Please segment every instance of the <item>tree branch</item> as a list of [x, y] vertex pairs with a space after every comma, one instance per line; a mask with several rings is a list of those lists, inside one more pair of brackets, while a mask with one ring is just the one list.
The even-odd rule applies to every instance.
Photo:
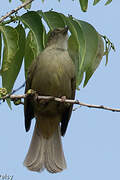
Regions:
[[0, 18], [0, 23], [4, 21], [4, 19], [5, 19], [14, 13], [25, 7], [25, 6], [29, 4], [33, 1], [35, 0], [28, 0], [28, 1], [24, 3], [16, 8], [12, 10], [5, 15]]
[[[16, 95], [9, 95], [9, 96], [7, 95], [1, 98], [0, 98], [1, 100], [5, 100], [5, 99], [9, 98], [13, 101], [19, 99], [24, 99], [28, 96], [36, 96], [34, 97], [38, 100], [42, 100], [46, 101], [50, 100], [48, 101], [54, 101], [62, 103], [72, 104], [76, 104], [82, 106], [88, 107], [89, 108], [93, 108], [106, 110], [114, 112], [120, 112], [120, 109], [113, 108], [104, 106], [105, 105], [97, 105], [89, 104], [81, 102], [78, 100], [73, 100], [64, 98], [60, 98], [51, 96], [39, 96], [33, 93], [34, 94], [30, 94]], [[19, 103], [22, 104], [24, 103]]]

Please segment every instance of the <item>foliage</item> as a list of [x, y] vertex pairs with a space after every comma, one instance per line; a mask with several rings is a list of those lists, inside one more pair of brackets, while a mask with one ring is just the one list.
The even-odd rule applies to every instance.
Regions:
[[[86, 12], [88, 7], [88, 0], [79, 0], [81, 8], [83, 12]], [[95, 5], [101, 1], [102, 0], [93, 0], [93, 5]], [[105, 4], [106, 5], [110, 4], [112, 1], [113, 0], [107, 0]], [[30, 9], [31, 5], [27, 5], [26, 9]], [[24, 3], [28, 1], [29, 0], [19, 0], [22, 1]], [[44, 2], [44, 0], [40, 0], [43, 2]], [[10, 3], [12, 0], [9, 0]], [[58, 0], [59, 2], [61, 1], [59, 0]], [[73, 0], [73, 1], [74, 1], [75, 0]], [[89, 0], [89, 1], [90, 1], [91, 0]]]
[[[101, 35], [97, 32], [93, 26], [88, 23], [84, 21], [78, 20], [71, 16], [66, 16], [60, 13], [53, 11], [41, 12], [43, 11], [30, 11], [20, 16], [15, 16], [14, 21], [18, 22], [18, 25], [14, 28], [5, 24], [6, 23], [0, 25], [0, 31], [2, 35], [0, 39], [0, 48], [2, 45], [2, 40], [4, 43], [2, 61], [1, 73], [2, 79], [2, 83], [3, 87], [7, 89], [8, 93], [12, 91], [15, 81], [18, 75], [24, 58], [25, 76], [26, 76], [29, 67], [31, 63], [40, 52], [44, 49], [46, 42], [46, 31], [42, 21], [43, 20], [45, 21], [50, 31], [55, 28], [64, 27], [67, 25], [71, 34], [68, 41], [68, 49], [69, 53], [75, 64], [76, 68], [77, 83], [76, 84], [77, 88], [78, 88], [83, 79], [85, 73], [84, 87], [100, 63], [102, 58], [104, 54], [104, 44]], [[105, 48], [105, 54], [108, 60], [108, 55], [110, 48], [113, 48], [109, 40], [109, 48], [108, 45], [108, 38]], [[28, 30], [26, 34], [26, 29]], [[103, 36], [105, 40], [105, 36]], [[1, 52], [0, 55], [1, 57]]]
[[[76, 82], [76, 88], [79, 89], [79, 86], [85, 76], [83, 86], [86, 86], [89, 80], [99, 65], [104, 55], [106, 56], [106, 65], [108, 61], [108, 55], [111, 49], [115, 50], [114, 46], [106, 36], [100, 35], [92, 25], [87, 22], [75, 18], [70, 15], [66, 17], [64, 14], [56, 12], [51, 10], [46, 12], [40, 11], [28, 11], [21, 16], [14, 15], [9, 17], [9, 19], [1, 23], [0, 24], [0, 62], [1, 66], [0, 73], [2, 80], [2, 86], [6, 89], [7, 93], [11, 93], [16, 79], [20, 71], [23, 60], [24, 60], [24, 66], [25, 78], [26, 78], [29, 67], [32, 62], [46, 46], [46, 41], [49, 34], [45, 32], [47, 28], [48, 32], [54, 29], [63, 27], [68, 26], [70, 34], [68, 42], [68, 52], [72, 59], [75, 64], [77, 81]], [[79, 0], [82, 11], [87, 11], [88, 4], [88, 0]], [[94, 0], [92, 5], [96, 5], [101, 0]], [[17, 23], [16, 27], [8, 25], [13, 22]], [[108, 0], [104, 5], [110, 4], [113, 0]], [[25, 8], [29, 10], [32, 4], [28, 4]], [[28, 2], [28, 0], [19, 0], [23, 3]], [[9, 106], [10, 106], [10, 101], [7, 101]], [[103, 46], [105, 41], [105, 47]], [[46, 25], [48, 27], [45, 29]], [[8, 1], [11, 2], [11, 0]], [[44, 0], [41, 1], [44, 2]]]
[[[86, 12], [88, 7], [88, 0], [78, 0], [80, 1], [80, 5], [83, 12]], [[102, 0], [94, 0], [93, 5], [95, 5]], [[106, 0], [108, 1], [104, 4], [106, 5], [110, 4], [112, 1], [113, 0]]]

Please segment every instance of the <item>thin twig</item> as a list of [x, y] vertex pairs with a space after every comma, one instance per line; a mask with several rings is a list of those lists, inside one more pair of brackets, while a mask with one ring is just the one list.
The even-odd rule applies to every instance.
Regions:
[[25, 6], [29, 4], [33, 1], [35, 0], [30, 0], [26, 2], [14, 9], [9, 12], [5, 15], [0, 18], [0, 23], [4, 21], [4, 19], [5, 19], [10, 16], [14, 13], [25, 7]]
[[[78, 100], [74, 100], [61, 98], [50, 96], [37, 96], [37, 100], [40, 100], [49, 101], [47, 100], [52, 101], [56, 101], [61, 103], [76, 104], [82, 106], [88, 107], [89, 108], [93, 108], [106, 110], [114, 112], [120, 112], [120, 109], [113, 108], [104, 106], [105, 105], [97, 105], [89, 104], [81, 102]], [[25, 99], [29, 94], [25, 94], [21, 95], [10, 95], [9, 98], [12, 100], [21, 99], [21, 98]], [[4, 96], [5, 97], [1, 98], [1, 100], [5, 100], [6, 98], [6, 97], [8, 98], [8, 96]]]

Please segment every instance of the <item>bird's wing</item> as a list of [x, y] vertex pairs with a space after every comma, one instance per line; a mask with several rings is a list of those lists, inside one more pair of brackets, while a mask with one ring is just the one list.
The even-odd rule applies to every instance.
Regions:
[[[66, 108], [62, 116], [61, 127], [61, 135], [64, 136], [66, 132], [68, 124], [68, 122], [69, 122], [73, 107], [73, 104], [70, 105], [70, 106]], [[71, 88], [72, 92], [71, 99], [74, 99], [75, 97], [76, 82], [75, 76], [71, 81]]]
[[[31, 102], [31, 98], [29, 96], [25, 98], [24, 103], [24, 110], [25, 124], [25, 130], [28, 131], [29, 131], [31, 123], [31, 121], [34, 117], [34, 111], [33, 106]], [[37, 63], [33, 62], [28, 72], [27, 78], [26, 82], [25, 93], [30, 89], [31, 89], [31, 85], [34, 73], [35, 72]]]

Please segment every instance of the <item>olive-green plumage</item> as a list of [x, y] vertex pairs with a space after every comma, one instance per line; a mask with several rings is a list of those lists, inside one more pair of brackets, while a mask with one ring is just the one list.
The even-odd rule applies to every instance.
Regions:
[[[36, 124], [30, 148], [25, 160], [24, 163], [30, 170], [36, 171], [40, 171], [45, 167], [48, 171], [53, 172], [58, 172], [63, 170], [66, 166], [64, 156], [62, 149], [60, 133], [61, 128], [61, 135], [64, 135], [71, 115], [72, 109], [72, 105], [69, 106], [62, 103], [54, 102], [56, 101], [51, 101], [40, 103], [29, 97], [25, 99], [24, 111], [25, 115], [25, 127], [27, 132], [30, 128], [31, 120], [34, 116], [36, 119]], [[68, 53], [67, 48], [67, 28], [62, 29], [55, 29], [50, 35], [48, 40], [47, 47], [43, 51], [32, 64], [29, 70], [26, 84], [26, 88], [25, 92], [30, 89], [34, 90], [40, 95], [47, 95], [59, 97], [66, 96], [66, 98], [74, 99], [75, 95], [75, 67]]]

